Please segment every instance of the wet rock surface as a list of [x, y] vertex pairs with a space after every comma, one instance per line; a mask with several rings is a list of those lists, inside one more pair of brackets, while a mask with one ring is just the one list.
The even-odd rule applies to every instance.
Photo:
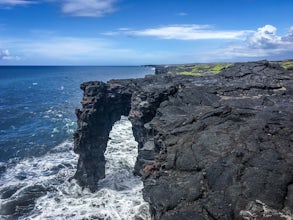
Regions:
[[11, 215], [11, 219], [16, 219], [24, 213], [26, 213], [32, 210], [33, 210], [36, 199], [37, 199], [42, 196], [46, 195], [46, 194], [49, 189], [41, 185], [33, 185], [35, 186], [30, 186], [23, 189], [19, 191], [20, 186], [16, 187], [17, 186], [13, 186], [9, 189], [4, 189], [5, 192], [0, 192], [1, 194], [1, 199], [8, 199], [0, 208], [0, 215]]
[[225, 69], [218, 75], [195, 76], [165, 75], [148, 76], [143, 79], [113, 80], [107, 83], [95, 82], [84, 83], [80, 86], [84, 90], [83, 109], [77, 110], [78, 128], [75, 134], [75, 152], [79, 154], [78, 168], [74, 177], [80, 184], [93, 190], [97, 190], [97, 181], [105, 176], [105, 162], [104, 153], [112, 125], [123, 115], [128, 115], [133, 125], [133, 132], [139, 148], [139, 152], [134, 173], [142, 176], [144, 183], [144, 197], [150, 204], [153, 219], [291, 219], [293, 208], [292, 204], [293, 192], [293, 153], [292, 149], [293, 133], [293, 72], [282, 68], [276, 64], [263, 61], [261, 62], [239, 63]]

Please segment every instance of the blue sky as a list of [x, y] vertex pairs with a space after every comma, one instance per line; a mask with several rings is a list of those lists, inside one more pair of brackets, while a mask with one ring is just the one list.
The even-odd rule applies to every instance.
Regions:
[[293, 0], [148, 0], [0, 0], [0, 65], [134, 65], [147, 64], [209, 62], [244, 61], [265, 59], [274, 60], [293, 58]]

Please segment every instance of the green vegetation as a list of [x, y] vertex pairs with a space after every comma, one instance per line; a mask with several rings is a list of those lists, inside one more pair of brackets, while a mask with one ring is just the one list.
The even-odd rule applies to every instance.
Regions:
[[[167, 67], [167, 73], [170, 74], [186, 75], [197, 76], [207, 75], [216, 74], [220, 73], [224, 68], [227, 68], [234, 64], [232, 63], [211, 63], [207, 64], [195, 64], [175, 65], [171, 65]], [[276, 61], [271, 61], [268, 63], [279, 65], [286, 69], [290, 69], [293, 70], [293, 60], [291, 59], [292, 60]]]
[[195, 73], [186, 71], [182, 71], [184, 72], [179, 72], [176, 74], [187, 75], [197, 75]]
[[289, 69], [293, 69], [293, 60], [289, 60], [287, 61], [283, 61], [279, 64], [284, 68], [287, 69], [291, 68]]
[[168, 72], [169, 73], [173, 74], [171, 73], [186, 75], [194, 75], [196, 76], [210, 74], [218, 74], [221, 70], [230, 66], [232, 65], [229, 63], [219, 63], [217, 64], [202, 64], [186, 65], [176, 66], [171, 68]]

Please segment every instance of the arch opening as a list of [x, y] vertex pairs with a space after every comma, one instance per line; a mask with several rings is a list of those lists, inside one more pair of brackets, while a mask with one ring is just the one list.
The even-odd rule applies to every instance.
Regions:
[[132, 125], [126, 116], [121, 116], [121, 119], [115, 122], [110, 132], [106, 150], [104, 154], [106, 160], [105, 171], [105, 178], [100, 180], [98, 184], [99, 194], [105, 198], [105, 209], [109, 209], [112, 214], [110, 215], [117, 215], [116, 218], [121, 219], [150, 219], [149, 203], [144, 201], [142, 193], [143, 183], [140, 177], [134, 176], [133, 172], [138, 153], [138, 144], [133, 136]]

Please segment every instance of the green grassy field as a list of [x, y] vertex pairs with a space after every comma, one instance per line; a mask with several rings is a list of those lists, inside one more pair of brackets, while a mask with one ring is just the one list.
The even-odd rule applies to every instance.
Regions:
[[283, 68], [287, 69], [291, 68], [289, 69], [293, 69], [293, 60], [287, 60], [285, 61], [281, 61], [280, 64]]
[[219, 63], [215, 64], [203, 64], [185, 65], [176, 66], [169, 68], [168, 74], [173, 74], [192, 75], [196, 76], [201, 75], [212, 74], [216, 74], [218, 73], [223, 69], [228, 67], [233, 64], [227, 63]]
[[[168, 66], [168, 74], [191, 75], [194, 76], [208, 75], [221, 73], [220, 72], [224, 69], [234, 64], [232, 63], [211, 63], [209, 64], [192, 64], [180, 65]], [[286, 69], [293, 69], [293, 60], [286, 60], [282, 61], [271, 61], [270, 63], [280, 64], [279, 65]]]

